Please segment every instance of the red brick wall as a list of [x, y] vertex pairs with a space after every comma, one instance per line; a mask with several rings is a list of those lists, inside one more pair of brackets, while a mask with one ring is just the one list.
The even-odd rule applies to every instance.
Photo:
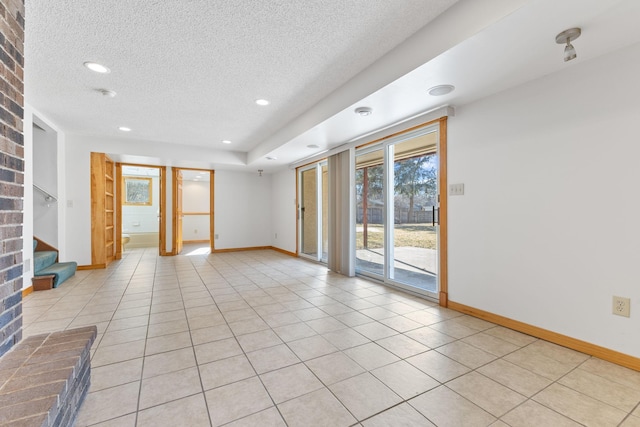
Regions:
[[24, 147], [22, 121], [24, 101], [23, 97], [24, 37], [24, 0], [0, 0], [0, 356], [7, 352], [22, 336], [22, 266], [23, 196], [24, 170]]

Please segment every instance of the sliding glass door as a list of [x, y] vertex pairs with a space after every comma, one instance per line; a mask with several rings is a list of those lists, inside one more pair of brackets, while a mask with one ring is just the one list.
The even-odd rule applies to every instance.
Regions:
[[328, 171], [326, 162], [321, 162], [298, 171], [299, 207], [299, 246], [301, 255], [316, 261], [327, 262], [328, 232], [327, 222], [328, 218]]
[[358, 150], [356, 156], [356, 272], [382, 280], [386, 283], [436, 298], [438, 294], [438, 167], [437, 154], [438, 128], [434, 127], [416, 131]]

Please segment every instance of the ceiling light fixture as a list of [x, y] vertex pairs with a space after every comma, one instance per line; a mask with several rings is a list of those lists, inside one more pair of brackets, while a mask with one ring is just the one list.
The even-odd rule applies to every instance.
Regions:
[[360, 115], [361, 116], [368, 116], [372, 114], [373, 112], [373, 110], [369, 107], [359, 107], [354, 110], [356, 114]]
[[262, 106], [266, 106], [270, 104], [270, 102], [268, 100], [264, 99], [258, 99], [254, 102], [258, 105]]
[[434, 96], [441, 96], [446, 95], [454, 91], [455, 87], [452, 85], [436, 85], [438, 86], [431, 87], [428, 91], [429, 95]]
[[576, 51], [571, 42], [580, 37], [581, 33], [581, 28], [572, 28], [561, 32], [556, 37], [556, 43], [561, 44], [566, 44], [564, 51], [564, 61], [567, 62], [576, 58], [577, 56]]
[[122, 126], [118, 128], [120, 131], [125, 132], [130, 132], [132, 129], [128, 127]]
[[116, 96], [116, 92], [112, 90], [104, 89], [96, 89], [96, 91], [106, 97], [108, 97], [112, 98]]
[[83, 63], [84, 66], [88, 69], [95, 72], [103, 74], [106, 74], [111, 72], [111, 70], [107, 67], [101, 64], [93, 62], [88, 61]]
[[315, 149], [320, 148], [320, 146], [316, 144], [311, 144], [306, 146], [311, 149]]
[[266, 159], [269, 160], [277, 160], [277, 157], [273, 156], [267, 156]]
[[229, 140], [222, 140], [221, 142], [224, 144], [231, 144], [231, 141]]

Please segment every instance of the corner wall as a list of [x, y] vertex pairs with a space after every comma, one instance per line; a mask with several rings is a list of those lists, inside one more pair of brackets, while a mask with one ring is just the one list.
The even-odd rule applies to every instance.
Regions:
[[[449, 198], [449, 296], [450, 300], [640, 358], [640, 292], [638, 266], [640, 227], [640, 197], [636, 194], [640, 176], [637, 124], [640, 113], [640, 85], [636, 82], [640, 71], [640, 44], [591, 61], [568, 63], [565, 70], [458, 109], [456, 117], [450, 119], [448, 137], [448, 182], [465, 184], [465, 195]], [[612, 315], [612, 295], [631, 297], [631, 318]]]
[[1, 0], [0, 5], [0, 82], [0, 92], [2, 96], [0, 107], [0, 285], [0, 357], [22, 339], [22, 306], [23, 242], [22, 238], [23, 232], [24, 158], [24, 139], [23, 135], [24, 95], [23, 73], [24, 61], [24, 2]]

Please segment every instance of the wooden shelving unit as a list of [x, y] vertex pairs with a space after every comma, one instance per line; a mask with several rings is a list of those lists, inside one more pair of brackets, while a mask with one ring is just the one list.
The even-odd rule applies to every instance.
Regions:
[[109, 263], [115, 259], [115, 191], [116, 187], [114, 178], [115, 174], [115, 164], [105, 153], [91, 153], [91, 179], [92, 235], [92, 265], [95, 267], [106, 267]]

